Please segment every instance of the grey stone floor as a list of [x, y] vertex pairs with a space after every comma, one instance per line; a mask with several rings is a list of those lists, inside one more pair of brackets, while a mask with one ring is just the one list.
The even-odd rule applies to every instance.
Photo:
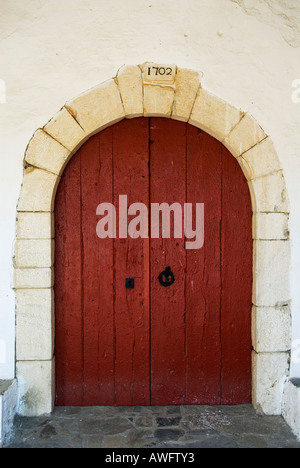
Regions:
[[49, 416], [34, 418], [17, 417], [15, 421], [14, 436], [9, 444], [5, 448], [158, 448], [281, 448], [300, 448], [300, 443], [295, 438], [287, 425], [281, 417], [259, 416], [249, 404], [240, 406], [179, 406], [157, 407], [73, 407], [55, 408], [54, 412]]

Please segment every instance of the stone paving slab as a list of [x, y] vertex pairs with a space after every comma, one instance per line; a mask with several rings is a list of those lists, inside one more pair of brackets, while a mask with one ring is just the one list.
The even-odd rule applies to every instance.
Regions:
[[51, 415], [34, 418], [19, 417], [15, 418], [14, 435], [10, 443], [5, 448], [160, 448], [294, 448], [300, 448], [300, 443], [295, 437], [282, 417], [266, 416], [258, 415], [250, 405], [238, 406], [193, 406], [139, 407], [57, 407]]

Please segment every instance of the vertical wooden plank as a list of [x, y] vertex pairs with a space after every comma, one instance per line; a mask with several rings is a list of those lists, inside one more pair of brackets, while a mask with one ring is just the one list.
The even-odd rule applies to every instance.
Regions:
[[79, 405], [83, 404], [82, 379], [83, 349], [82, 334], [82, 313], [81, 309], [82, 295], [81, 256], [81, 228], [80, 159], [80, 153], [77, 153], [68, 165], [62, 177], [56, 197], [55, 210], [55, 236], [56, 240], [55, 259], [55, 310], [56, 314], [55, 351], [58, 357], [56, 361], [56, 405]]
[[250, 195], [246, 180], [238, 163], [224, 146], [222, 152], [222, 233], [221, 256], [222, 282], [222, 350], [223, 354], [222, 361], [222, 404], [251, 403], [251, 334], [252, 278], [252, 215]]
[[[115, 388], [117, 405], [150, 405], [149, 358], [149, 238], [145, 239], [119, 238], [120, 232], [118, 228], [115, 243], [115, 344], [116, 348], [115, 369]], [[148, 208], [149, 202], [149, 170], [148, 166], [149, 154], [149, 126], [148, 119], [140, 118], [132, 120], [125, 120], [113, 127], [113, 161], [114, 183], [114, 203], [119, 214], [119, 195], [127, 195], [128, 206], [134, 203], [144, 203]], [[125, 289], [126, 278], [133, 278], [135, 282], [134, 289]], [[129, 216], [128, 222], [135, 217]]]
[[[151, 240], [150, 266], [151, 284], [151, 405], [178, 404], [185, 402], [185, 279], [186, 257], [184, 246], [184, 238], [174, 239], [173, 221], [171, 227], [171, 238], [167, 239], [160, 238]], [[151, 203], [166, 203], [170, 205], [177, 202], [183, 206], [186, 194], [186, 124], [167, 119], [156, 118], [151, 120], [150, 133], [150, 197]], [[158, 280], [159, 274], [164, 271], [169, 265], [175, 276], [175, 283], [169, 287], [162, 287]]]
[[82, 233], [82, 275], [83, 281], [82, 286], [83, 322], [84, 348], [83, 371], [83, 405], [114, 405], [114, 354], [113, 279], [113, 238], [99, 239], [96, 234], [96, 226], [99, 219], [96, 215], [96, 209], [99, 204], [105, 202], [112, 203], [112, 129], [108, 128], [90, 139], [81, 149], [81, 177]]
[[220, 404], [221, 398], [221, 358], [220, 317], [221, 293], [220, 255], [221, 191], [221, 144], [209, 135], [194, 127], [188, 126], [187, 157], [187, 203], [193, 203], [194, 209], [196, 203], [204, 203], [205, 215], [204, 246], [199, 250], [187, 250], [186, 296], [187, 322], [186, 326], [187, 374], [187, 404]]

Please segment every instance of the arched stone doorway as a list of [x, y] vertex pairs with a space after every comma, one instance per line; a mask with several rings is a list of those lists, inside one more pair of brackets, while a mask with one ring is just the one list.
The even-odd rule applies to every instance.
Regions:
[[290, 344], [289, 275], [290, 253], [288, 226], [289, 204], [281, 165], [271, 140], [253, 118], [207, 92], [201, 87], [198, 73], [171, 65], [145, 64], [121, 68], [116, 77], [70, 101], [41, 129], [35, 133], [26, 150], [23, 183], [18, 207], [17, 234], [14, 263], [14, 287], [16, 291], [17, 312], [17, 375], [19, 387], [19, 413], [32, 416], [52, 411], [54, 402], [54, 335], [53, 262], [54, 243], [53, 232], [53, 212], [56, 189], [65, 166], [77, 149], [92, 135], [124, 118], [132, 118], [140, 116], [170, 118], [187, 122], [205, 131], [223, 143], [240, 164], [248, 182], [252, 200], [254, 249], [252, 333], [253, 344], [252, 369], [252, 395], [253, 405], [268, 414], [281, 414], [283, 387], [289, 373]]

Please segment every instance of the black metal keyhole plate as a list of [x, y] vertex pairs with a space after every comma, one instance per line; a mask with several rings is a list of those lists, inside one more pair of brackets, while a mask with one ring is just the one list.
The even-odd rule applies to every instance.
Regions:
[[135, 283], [134, 278], [126, 278], [126, 280], [125, 285], [126, 289], [134, 289]]

